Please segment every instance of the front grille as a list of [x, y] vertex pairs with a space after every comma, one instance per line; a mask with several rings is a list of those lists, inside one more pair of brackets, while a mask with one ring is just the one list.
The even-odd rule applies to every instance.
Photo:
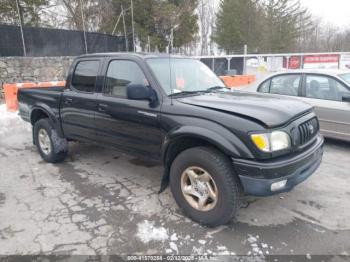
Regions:
[[316, 136], [319, 130], [319, 124], [317, 118], [313, 118], [304, 123], [300, 125], [299, 124], [300, 143], [300, 145], [303, 145], [310, 141], [310, 140]]

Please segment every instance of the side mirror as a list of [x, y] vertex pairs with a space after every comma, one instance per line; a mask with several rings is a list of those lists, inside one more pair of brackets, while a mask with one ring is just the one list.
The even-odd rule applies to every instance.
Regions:
[[345, 102], [350, 102], [350, 95], [348, 94], [346, 94], [342, 96], [342, 101]]
[[151, 100], [153, 93], [151, 89], [150, 88], [140, 84], [129, 84], [127, 87], [127, 98], [131, 100]]
[[141, 84], [129, 84], [127, 87], [127, 98], [131, 100], [147, 100], [150, 102], [150, 106], [152, 107], [156, 107], [158, 105], [158, 101], [156, 92], [152, 89], [148, 87]]

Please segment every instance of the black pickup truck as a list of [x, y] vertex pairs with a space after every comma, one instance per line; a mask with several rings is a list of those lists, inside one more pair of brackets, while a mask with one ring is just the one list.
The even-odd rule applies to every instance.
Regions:
[[323, 151], [323, 139], [319, 133], [318, 120], [311, 106], [300, 101], [263, 94], [252, 94], [227, 90], [217, 76], [206, 66], [196, 59], [147, 54], [110, 53], [85, 55], [77, 58], [71, 66], [65, 87], [57, 88], [21, 89], [18, 94], [20, 116], [33, 125], [33, 141], [43, 159], [52, 163], [63, 161], [68, 151], [68, 141], [84, 141], [115, 148], [124, 152], [161, 162], [165, 168], [161, 183], [161, 191], [165, 189], [169, 183], [175, 200], [188, 216], [194, 220], [209, 226], [216, 226], [226, 223], [236, 214], [242, 194], [265, 196], [288, 191], [314, 173], [321, 163]]

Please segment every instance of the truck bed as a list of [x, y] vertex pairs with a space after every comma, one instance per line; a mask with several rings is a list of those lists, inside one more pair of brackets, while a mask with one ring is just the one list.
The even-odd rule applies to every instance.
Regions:
[[59, 107], [62, 93], [65, 88], [64, 86], [60, 87], [49, 87], [31, 88], [27, 88], [19, 89], [17, 95], [19, 106], [19, 114], [23, 120], [30, 122], [30, 113], [34, 107], [38, 107], [42, 106], [45, 107], [49, 107], [54, 112], [57, 117], [59, 117]]

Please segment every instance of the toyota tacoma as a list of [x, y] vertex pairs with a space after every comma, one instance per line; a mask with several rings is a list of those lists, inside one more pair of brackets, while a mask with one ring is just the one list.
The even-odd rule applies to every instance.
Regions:
[[215, 226], [227, 223], [235, 216], [240, 205], [240, 199], [243, 194], [259, 196], [267, 196], [288, 191], [314, 173], [321, 163], [323, 151], [323, 139], [319, 132], [319, 123], [312, 106], [300, 101], [266, 94], [252, 94], [228, 90], [217, 76], [205, 65], [196, 59], [163, 55], [118, 53], [84, 55], [76, 58], [71, 67], [64, 87], [46, 88], [20, 89], [18, 93], [19, 113], [22, 118], [33, 125], [33, 142], [44, 160], [51, 163], [62, 162], [68, 153], [68, 141], [81, 141], [115, 148], [120, 151], [160, 162], [164, 165], [164, 172], [160, 181], [160, 192], [169, 185], [176, 202], [190, 218], [204, 225]]

